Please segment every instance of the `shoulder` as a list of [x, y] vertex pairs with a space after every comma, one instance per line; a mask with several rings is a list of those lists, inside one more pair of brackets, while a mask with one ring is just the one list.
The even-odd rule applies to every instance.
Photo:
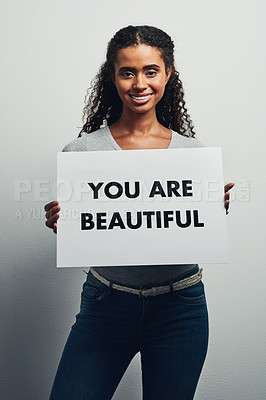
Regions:
[[175, 131], [172, 131], [172, 138], [171, 147], [174, 148], [190, 148], [201, 147], [205, 147], [198, 139], [191, 137], [187, 137], [182, 135]]
[[90, 133], [83, 133], [82, 136], [75, 139], [69, 143], [64, 147], [62, 151], [64, 152], [75, 151], [92, 151], [107, 150], [108, 148], [108, 143], [109, 145], [106, 129], [107, 131], [107, 127], [104, 127]]

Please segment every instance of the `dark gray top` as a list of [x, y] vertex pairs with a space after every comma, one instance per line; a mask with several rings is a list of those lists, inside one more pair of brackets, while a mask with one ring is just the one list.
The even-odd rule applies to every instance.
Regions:
[[[95, 267], [95, 270], [101, 275], [110, 281], [129, 286], [139, 286], [141, 287], [160, 284], [170, 280], [171, 279], [176, 279], [180, 275], [196, 266], [196, 264], [178, 264], [178, 253], [177, 256], [177, 264], [175, 265], [128, 266], [100, 267]], [[74, 140], [65, 146], [63, 151], [85, 151], [122, 150], [113, 137], [108, 126], [105, 127], [91, 133], [83, 133], [81, 137]], [[204, 147], [197, 139], [185, 137], [172, 130], [172, 137], [170, 143], [169, 148], [187, 148]]]

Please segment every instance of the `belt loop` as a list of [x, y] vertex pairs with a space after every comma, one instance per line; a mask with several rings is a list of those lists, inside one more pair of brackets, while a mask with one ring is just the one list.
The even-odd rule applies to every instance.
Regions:
[[109, 281], [108, 290], [107, 294], [108, 293], [109, 294], [111, 292], [113, 284], [113, 282]]
[[173, 291], [173, 281], [171, 280], [169, 281], [170, 293], [174, 292]]

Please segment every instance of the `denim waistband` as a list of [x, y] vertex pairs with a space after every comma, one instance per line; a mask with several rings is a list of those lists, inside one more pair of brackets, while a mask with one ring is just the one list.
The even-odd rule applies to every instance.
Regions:
[[117, 290], [137, 295], [140, 297], [154, 296], [171, 292], [173, 290], [180, 290], [194, 285], [201, 281], [202, 277], [202, 268], [200, 269], [196, 267], [197, 272], [194, 273], [194, 269], [188, 272], [192, 272], [192, 274], [182, 279], [177, 280], [176, 282], [171, 281], [166, 285], [160, 286], [156, 286], [149, 288], [136, 289], [128, 286], [123, 286], [109, 281], [103, 277], [91, 267], [90, 271], [94, 277], [104, 284]]

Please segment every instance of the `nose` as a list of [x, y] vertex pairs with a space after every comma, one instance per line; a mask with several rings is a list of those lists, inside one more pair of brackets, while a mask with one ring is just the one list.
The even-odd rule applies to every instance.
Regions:
[[139, 90], [137, 91], [145, 90], [147, 87], [147, 83], [145, 78], [146, 77], [142, 75], [144, 74], [137, 74], [134, 80], [133, 87], [134, 90]]

